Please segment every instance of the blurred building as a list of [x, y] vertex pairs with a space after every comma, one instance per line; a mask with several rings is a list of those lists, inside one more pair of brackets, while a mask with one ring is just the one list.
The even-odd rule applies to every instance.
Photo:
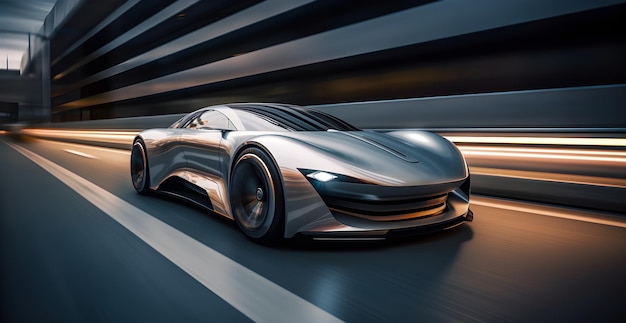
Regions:
[[44, 94], [40, 114], [48, 114], [53, 121], [71, 121], [186, 112], [208, 104], [249, 101], [272, 101], [307, 105], [389, 99], [396, 99], [618, 84], [626, 84], [626, 43], [623, 31], [626, 27], [626, 4], [622, 1], [590, 1], [490, 0], [472, 1], [450, 0], [438, 1], [416, 0], [373, 2], [351, 1], [256, 1], [133, 0], [83, 1], [59, 0], [44, 22], [43, 33], [47, 38], [34, 44], [31, 56], [22, 67], [22, 74], [37, 73], [42, 76], [42, 84], [31, 85], [50, 89], [49, 107]]

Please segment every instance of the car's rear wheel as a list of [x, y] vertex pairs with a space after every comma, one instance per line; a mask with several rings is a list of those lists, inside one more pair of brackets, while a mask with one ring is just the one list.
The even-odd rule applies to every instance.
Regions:
[[130, 166], [131, 170], [131, 179], [134, 187], [138, 193], [142, 194], [146, 194], [150, 192], [149, 173], [148, 167], [148, 163], [145, 146], [144, 142], [140, 139], [136, 139], [133, 144], [130, 158], [131, 164]]
[[284, 200], [281, 180], [275, 165], [270, 157], [261, 149], [253, 147], [245, 149], [237, 157], [232, 173], [229, 193], [233, 215], [237, 224], [246, 236], [255, 241], [263, 243], [275, 243], [282, 240], [284, 228]]

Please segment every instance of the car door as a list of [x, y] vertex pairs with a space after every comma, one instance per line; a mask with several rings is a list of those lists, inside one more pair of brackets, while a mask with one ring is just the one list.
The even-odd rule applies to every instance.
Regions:
[[221, 161], [222, 155], [220, 146], [223, 136], [225, 130], [235, 130], [231, 122], [225, 115], [218, 111], [210, 109], [201, 113], [186, 125], [180, 139], [184, 149], [184, 153], [187, 164], [187, 171], [184, 178], [191, 183], [207, 191], [212, 204], [212, 208], [220, 214], [224, 203], [223, 198], [225, 189], [223, 169]]

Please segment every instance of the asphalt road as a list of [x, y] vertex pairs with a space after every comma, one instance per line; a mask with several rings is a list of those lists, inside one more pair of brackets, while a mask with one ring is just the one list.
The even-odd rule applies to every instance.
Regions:
[[[473, 196], [474, 222], [443, 233], [394, 242], [348, 244], [328, 243], [288, 244], [281, 247], [266, 247], [247, 241], [234, 224], [174, 199], [136, 194], [129, 180], [129, 151], [38, 140], [19, 144], [0, 137], [0, 250], [1, 322], [219, 322], [301, 320], [364, 322], [516, 321], [525, 322], [626, 322], [626, 218], [613, 218], [602, 214]], [[71, 172], [55, 176], [16, 150], [22, 147]], [[57, 177], [75, 179], [74, 189]]]

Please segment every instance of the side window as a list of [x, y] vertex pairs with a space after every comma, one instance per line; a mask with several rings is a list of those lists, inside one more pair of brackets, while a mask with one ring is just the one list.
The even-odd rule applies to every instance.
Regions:
[[185, 116], [181, 121], [180, 120], [177, 126], [179, 128], [191, 128], [191, 125], [199, 115], [201, 113], [197, 112], [190, 115]]
[[218, 129], [222, 130], [226, 129], [231, 130], [235, 130], [232, 124], [228, 118], [223, 114], [217, 111], [213, 110], [209, 110], [204, 112], [194, 119], [188, 124], [186, 128], [193, 129]]

